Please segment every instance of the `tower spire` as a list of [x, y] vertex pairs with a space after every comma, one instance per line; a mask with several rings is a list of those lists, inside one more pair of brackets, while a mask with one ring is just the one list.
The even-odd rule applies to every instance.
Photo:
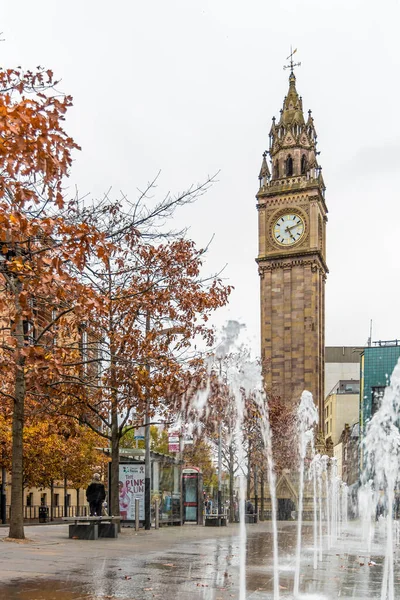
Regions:
[[295, 63], [293, 61], [293, 55], [297, 52], [297, 48], [296, 47], [293, 51], [292, 49], [292, 45], [290, 49], [291, 50], [290, 54], [287, 58], [286, 60], [290, 60], [290, 64], [288, 65], [284, 65], [283, 69], [285, 70], [290, 68], [291, 74], [292, 75], [293, 74], [294, 76], [294, 67], [299, 66], [301, 66], [301, 62]]
[[297, 49], [292, 49], [287, 59], [289, 63], [284, 68], [290, 70], [289, 79], [289, 89], [283, 101], [283, 105], [278, 120], [273, 119], [272, 126], [269, 133], [269, 161], [271, 165], [272, 178], [265, 176], [266, 170], [263, 162], [259, 179], [262, 183], [260, 189], [275, 185], [276, 180], [282, 181], [282, 185], [297, 185], [298, 180], [291, 178], [301, 176], [305, 181], [318, 180], [322, 190], [324, 186], [317, 158], [318, 153], [316, 149], [317, 137], [313, 119], [309, 110], [308, 119], [304, 116], [302, 99], [299, 95], [296, 88], [296, 77], [293, 70], [301, 64], [293, 62]]

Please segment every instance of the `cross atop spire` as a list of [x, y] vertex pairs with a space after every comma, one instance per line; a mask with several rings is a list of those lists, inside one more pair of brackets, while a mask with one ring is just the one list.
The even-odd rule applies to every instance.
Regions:
[[294, 67], [299, 66], [301, 66], [301, 62], [295, 63], [293, 61], [293, 55], [297, 52], [297, 48], [293, 50], [291, 45], [291, 50], [290, 54], [287, 58], [286, 60], [290, 60], [290, 64], [283, 67], [286, 71], [286, 69], [290, 69], [291, 70], [291, 74], [293, 74], [293, 71]]

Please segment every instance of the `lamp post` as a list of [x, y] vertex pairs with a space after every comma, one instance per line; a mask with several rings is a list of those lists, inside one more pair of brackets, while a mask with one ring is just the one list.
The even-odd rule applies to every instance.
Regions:
[[[149, 401], [147, 397], [146, 401], [145, 418], [145, 530], [151, 530], [151, 469], [150, 446], [150, 429], [149, 406]], [[150, 366], [146, 365], [146, 369], [150, 370]]]
[[222, 425], [220, 420], [218, 428], [218, 523], [220, 523], [222, 512], [222, 454]]

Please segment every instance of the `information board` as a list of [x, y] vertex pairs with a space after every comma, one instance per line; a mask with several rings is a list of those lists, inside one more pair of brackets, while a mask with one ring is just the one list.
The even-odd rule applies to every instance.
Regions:
[[139, 498], [139, 520], [144, 520], [145, 516], [145, 468], [144, 463], [120, 463], [119, 468], [119, 503], [121, 520], [135, 520], [135, 499]]

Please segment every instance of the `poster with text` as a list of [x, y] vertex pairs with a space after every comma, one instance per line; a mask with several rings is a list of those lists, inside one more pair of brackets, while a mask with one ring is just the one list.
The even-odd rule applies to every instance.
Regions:
[[135, 499], [139, 498], [139, 519], [144, 521], [145, 515], [144, 507], [145, 503], [145, 468], [143, 463], [121, 463], [119, 467], [119, 503], [121, 520], [135, 520]]
[[168, 438], [168, 452], [171, 453], [179, 453], [180, 449], [180, 436], [179, 432], [170, 432]]

